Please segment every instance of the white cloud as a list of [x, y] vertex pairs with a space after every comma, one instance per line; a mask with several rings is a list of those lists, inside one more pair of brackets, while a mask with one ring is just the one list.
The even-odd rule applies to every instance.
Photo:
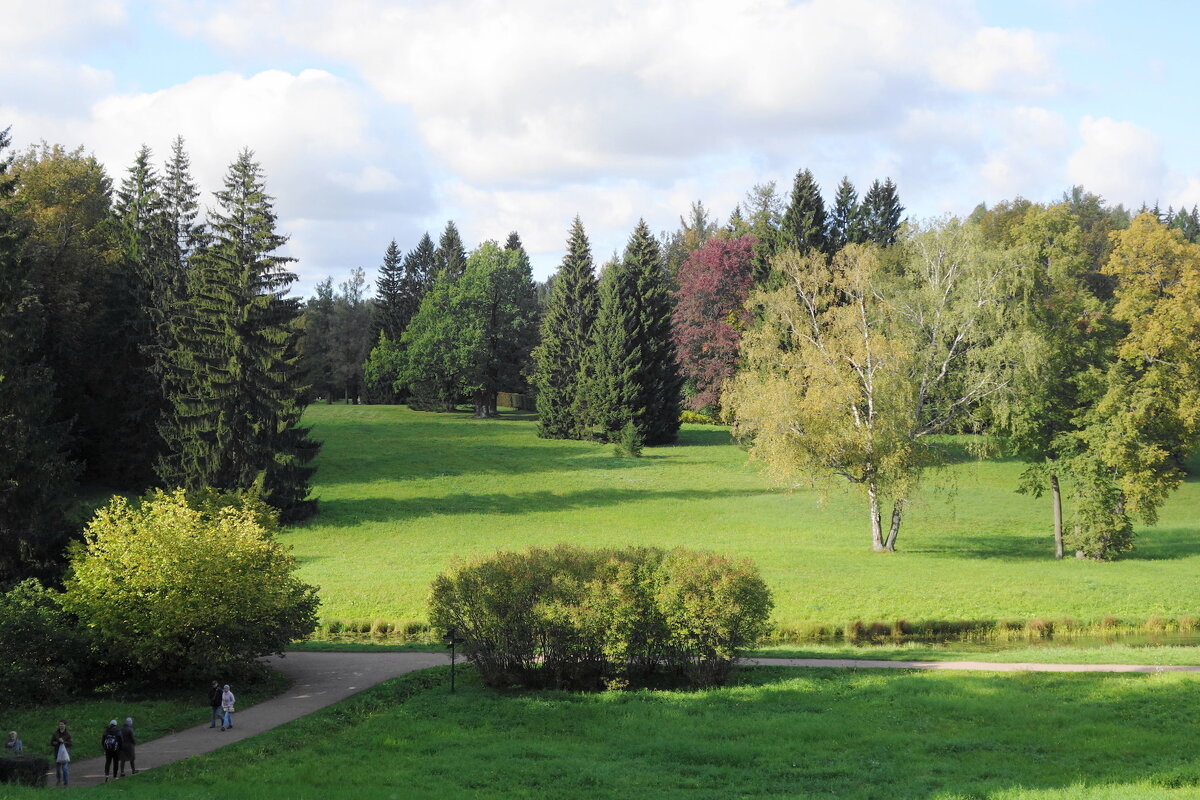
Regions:
[[1071, 155], [1067, 163], [1067, 178], [1072, 185], [1079, 184], [1113, 202], [1137, 208], [1144, 202], [1152, 205], [1165, 196], [1168, 175], [1158, 137], [1151, 131], [1132, 122], [1086, 116], [1080, 121], [1079, 128], [1082, 144]]
[[647, 5], [629, 3], [473, 0], [407, 5], [361, 0], [282, 11], [272, 2], [238, 6], [241, 27], [226, 25], [229, 10], [206, 3], [184, 15], [192, 29], [232, 49], [250, 47], [243, 31], [269, 29], [293, 45], [349, 62], [383, 97], [412, 110], [426, 145], [450, 171], [475, 184], [527, 186], [613, 175], [671, 179], [688, 159], [749, 148], [795, 158], [798, 146], [811, 136], [886, 130], [912, 108], [968, 102], [987, 93], [1038, 95], [1055, 83], [1046, 43], [1030, 32], [985, 28], [964, 5], [893, 0], [816, 0], [807, 3], [761, 0], [733, 6], [719, 0], [674, 0]]

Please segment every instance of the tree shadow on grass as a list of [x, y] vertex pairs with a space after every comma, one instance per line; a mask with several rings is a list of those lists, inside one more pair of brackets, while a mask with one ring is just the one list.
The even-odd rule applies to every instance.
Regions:
[[939, 543], [905, 547], [903, 528], [897, 544], [904, 552], [936, 557], [941, 557], [1022, 561], [1053, 560], [1053, 540], [1051, 535], [983, 534], [971, 534], [955, 538], [953, 542], [944, 544]]
[[1194, 557], [1200, 554], [1200, 528], [1178, 527], [1174, 528], [1158, 528], [1151, 531], [1135, 531], [1134, 550], [1120, 556], [1119, 560], [1152, 561], [1177, 560]]
[[692, 490], [641, 490], [612, 488], [583, 490], [560, 493], [545, 490], [519, 493], [468, 494], [461, 493], [437, 497], [423, 497], [402, 499], [386, 498], [335, 499], [321, 502], [322, 513], [313, 523], [341, 526], [351, 523], [382, 522], [397, 522], [428, 516], [467, 515], [515, 515], [571, 511], [649, 501], [674, 500], [682, 503], [718, 499], [736, 499], [766, 494], [756, 489]]
[[[698, 694], [682, 701], [703, 706], [706, 716], [721, 722], [715, 736], [729, 736], [730, 750], [713, 749], [696, 757], [730, 760], [739, 752], [756, 762], [745, 767], [769, 771], [762, 785], [774, 785], [784, 794], [802, 790], [815, 796], [913, 798], [940, 796], [987, 796], [1014, 788], [1051, 790], [1081, 785], [1095, 787], [1148, 781], [1166, 787], [1200, 787], [1200, 745], [1188, 732], [1200, 706], [1196, 679], [1139, 675], [941, 673], [764, 668], [738, 671], [737, 681], [766, 691]], [[741, 720], [762, 719], [757, 753], [738, 745]]]

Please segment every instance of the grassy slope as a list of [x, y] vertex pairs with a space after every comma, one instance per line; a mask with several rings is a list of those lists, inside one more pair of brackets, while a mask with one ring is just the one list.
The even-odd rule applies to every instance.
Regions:
[[647, 692], [589, 695], [558, 693], [493, 693], [464, 679], [456, 696], [432, 685], [444, 670], [403, 677], [271, 733], [211, 754], [145, 773], [137, 780], [98, 789], [96, 794], [154, 798], [374, 798], [643, 797], [722, 798], [734, 797], [951, 798], [982, 797], [1033, 800], [1076, 798], [1194, 798], [1200, 781], [1200, 746], [1187, 733], [1200, 708], [1195, 676], [1023, 675], [760, 669], [742, 671], [735, 687], [696, 693]]
[[586, 443], [538, 439], [530, 417], [486, 421], [379, 406], [312, 406], [304, 418], [323, 442], [316, 481], [323, 512], [313, 521], [286, 534], [302, 564], [302, 577], [321, 586], [324, 618], [423, 619], [426, 587], [455, 557], [566, 541], [589, 545], [649, 544], [703, 548], [755, 559], [776, 595], [776, 618], [783, 624], [861, 620], [1065, 617], [1096, 621], [1108, 614], [1135, 619], [1200, 613], [1200, 483], [1191, 480], [1169, 500], [1157, 526], [1139, 529], [1137, 551], [1114, 564], [1049, 559], [1048, 503], [1014, 493], [1020, 463], [968, 460], [932, 474], [904, 524], [897, 555], [870, 554], [863, 506], [856, 495], [836, 493], [823, 504], [811, 488], [785, 493], [761, 476], [722, 429], [686, 425], [679, 446], [649, 449], [641, 460], [613, 458], [609, 448]]

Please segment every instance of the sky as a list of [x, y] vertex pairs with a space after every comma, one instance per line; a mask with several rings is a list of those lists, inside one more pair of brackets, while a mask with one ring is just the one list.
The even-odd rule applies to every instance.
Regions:
[[409, 251], [426, 230], [435, 240], [451, 218], [469, 247], [519, 231], [539, 280], [557, 269], [573, 216], [582, 218], [598, 264], [621, 250], [640, 217], [655, 231], [674, 229], [697, 199], [721, 222], [754, 185], [774, 181], [785, 195], [798, 169], [811, 169], [829, 200], [843, 175], [863, 192], [874, 179], [893, 178], [911, 219], [961, 214], [1017, 196], [1051, 202], [1078, 184], [1114, 203], [1193, 207], [1200, 199], [1195, 31], [1200, 30], [1200, 3], [1067, 0], [641, 0], [440, 0], [436, 2], [225, 0], [0, 0], [0, 129], [8, 127], [18, 150], [45, 141], [94, 153], [117, 184], [143, 143], [163, 162], [176, 135], [182, 135], [207, 207], [241, 148], [252, 148], [264, 170], [303, 297], [326, 275], [339, 283], [360, 266], [372, 282], [390, 240]]

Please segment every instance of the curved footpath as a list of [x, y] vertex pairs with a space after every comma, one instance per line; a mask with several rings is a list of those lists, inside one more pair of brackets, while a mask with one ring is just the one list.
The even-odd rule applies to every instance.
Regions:
[[[312, 713], [386, 680], [409, 672], [450, 663], [448, 654], [403, 652], [363, 653], [294, 652], [271, 661], [272, 666], [292, 678], [294, 684], [288, 691], [275, 698], [237, 712], [233, 729], [223, 732], [204, 724], [137, 745], [137, 762], [140, 771], [212, 751]], [[1007, 663], [963, 661], [880, 661], [845, 659], [808, 659], [752, 658], [743, 661], [751, 665], [832, 668], [1066, 672], [1157, 673], [1166, 672], [1200, 672], [1200, 666], [1185, 666]], [[72, 786], [89, 786], [103, 783], [104, 758], [100, 757], [71, 764]], [[197, 718], [207, 720], [210, 712], [206, 705], [198, 704]]]

